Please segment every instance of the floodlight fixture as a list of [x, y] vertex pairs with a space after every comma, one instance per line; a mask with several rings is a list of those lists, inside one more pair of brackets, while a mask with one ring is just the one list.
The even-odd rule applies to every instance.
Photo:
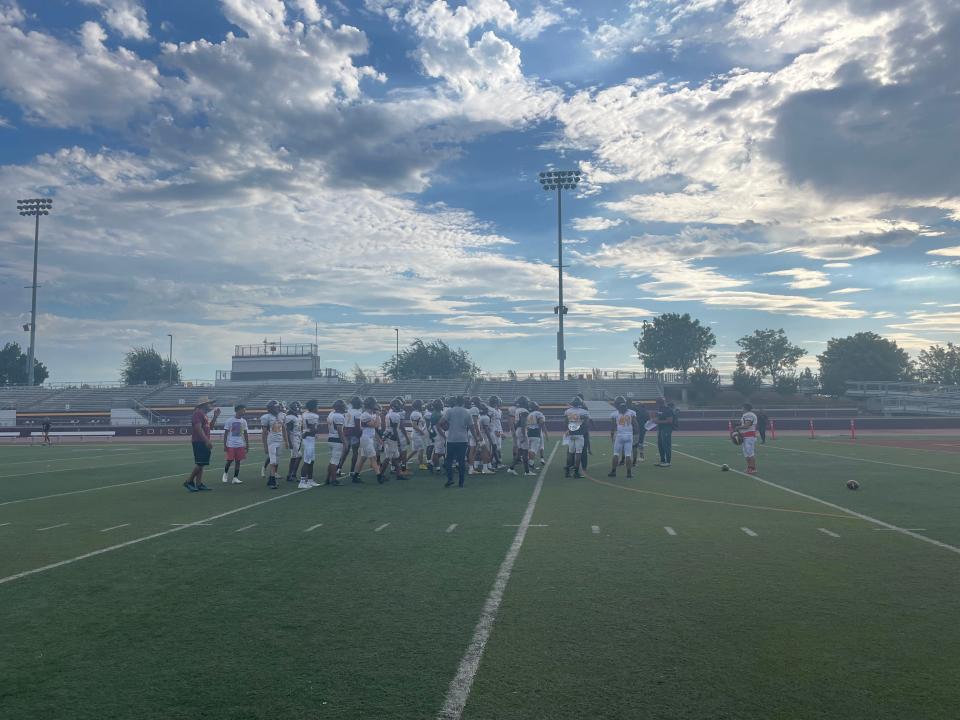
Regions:
[[35, 378], [35, 350], [36, 328], [38, 259], [39, 237], [39, 219], [41, 215], [45, 216], [49, 215], [54, 201], [50, 198], [32, 198], [17, 201], [17, 210], [21, 216], [35, 216], [35, 234], [33, 272], [33, 281], [31, 286], [32, 294], [30, 332], [30, 341], [27, 359], [27, 384], [33, 387]]

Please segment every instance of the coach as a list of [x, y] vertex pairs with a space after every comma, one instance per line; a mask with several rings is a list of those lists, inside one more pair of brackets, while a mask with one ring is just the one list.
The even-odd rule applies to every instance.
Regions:
[[447, 479], [444, 487], [451, 487], [453, 483], [452, 465], [455, 461], [458, 465], [459, 487], [464, 487], [467, 462], [466, 457], [469, 439], [472, 433], [476, 442], [480, 442], [475, 429], [473, 418], [468, 409], [464, 407], [464, 396], [457, 396], [451, 399], [452, 406], [445, 410], [440, 422], [440, 426], [447, 434], [447, 451], [445, 461], [445, 467]]
[[[182, 484], [189, 492], [210, 491], [210, 487], [205, 486], [202, 480], [203, 471], [210, 462], [212, 446], [211, 435], [211, 419], [207, 416], [215, 401], [203, 395], [198, 401], [193, 413], [191, 421], [191, 438], [195, 465], [189, 479]], [[217, 420], [221, 410], [218, 408], [213, 411], [213, 423]]]

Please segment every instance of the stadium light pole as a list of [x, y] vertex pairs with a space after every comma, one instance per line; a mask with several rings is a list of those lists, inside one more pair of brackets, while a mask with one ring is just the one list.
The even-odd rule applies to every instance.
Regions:
[[396, 344], [395, 367], [395, 381], [399, 381], [399, 328], [394, 328], [396, 335]]
[[581, 180], [581, 171], [564, 170], [566, 171], [547, 171], [539, 173], [539, 182], [545, 191], [556, 191], [557, 205], [558, 292], [559, 298], [558, 306], [554, 310], [558, 317], [559, 326], [557, 336], [557, 358], [559, 362], [559, 371], [561, 380], [565, 379], [565, 365], [566, 353], [564, 345], [564, 315], [568, 312], [563, 300], [562, 220], [562, 190], [571, 190], [576, 188]]
[[173, 368], [172, 361], [173, 339], [173, 335], [168, 332], [169, 342], [168, 369], [169, 376], [168, 377], [168, 385], [172, 386], [173, 382]]
[[35, 216], [35, 235], [33, 268], [32, 299], [30, 330], [30, 341], [27, 362], [27, 369], [28, 385], [33, 387], [35, 378], [35, 347], [36, 325], [37, 294], [38, 258], [39, 236], [39, 216], [48, 215], [52, 208], [53, 201], [49, 198], [35, 198], [17, 201], [17, 209], [21, 216]]

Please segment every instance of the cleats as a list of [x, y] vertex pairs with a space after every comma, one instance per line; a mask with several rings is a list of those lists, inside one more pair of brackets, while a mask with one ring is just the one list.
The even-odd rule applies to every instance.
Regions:
[[512, 468], [508, 468], [507, 471], [508, 474], [516, 476], [517, 474], [517, 472]]
[[351, 482], [354, 484], [363, 484], [363, 480], [360, 478], [359, 473], [353, 473], [351, 476]]
[[629, 469], [626, 474], [627, 479], [628, 478], [632, 478], [632, 473]]
[[207, 486], [201, 482], [201, 483], [197, 484], [196, 486], [196, 490], [200, 492], [208, 492], [213, 490]]
[[445, 488], [449, 488], [453, 486], [454, 484], [455, 483], [451, 480], [449, 481], [447, 481], [444, 485]]
[[524, 473], [524, 476], [535, 476], [538, 474], [537, 473], [531, 470]]
[[300, 480], [297, 486], [298, 489], [311, 489], [309, 488], [313, 486], [308, 485], [306, 481], [304, 480]]
[[[580, 472], [576, 471], [575, 470], [574, 477], [574, 478], [578, 479], [582, 479], [584, 477], [583, 476]], [[629, 473], [628, 476], [629, 478]]]
[[267, 487], [270, 489], [274, 489], [272, 490], [278, 489], [278, 485], [277, 481], [275, 477], [270, 477], [267, 482]]
[[244, 482], [238, 478], [240, 477], [233, 477], [231, 481], [231, 483], [235, 485], [241, 484]]
[[229, 477], [227, 473], [223, 473], [222, 478], [222, 483], [226, 484], [229, 483]]
[[611, 470], [607, 475], [607, 477], [614, 478], [616, 477], [616, 472], [615, 470]]
[[183, 487], [190, 492], [197, 492], [198, 490], [197, 486], [193, 482], [189, 481], [185, 481], [183, 484]]

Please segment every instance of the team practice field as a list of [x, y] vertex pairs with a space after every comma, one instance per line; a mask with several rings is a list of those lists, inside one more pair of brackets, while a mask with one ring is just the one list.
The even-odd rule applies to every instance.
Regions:
[[3, 608], [0, 713], [3, 720], [260, 718], [511, 719], [732, 718], [954, 719], [960, 706], [958, 599], [960, 595], [960, 442], [954, 437], [781, 438], [758, 449], [758, 477], [747, 477], [739, 450], [725, 438], [676, 435], [672, 468], [654, 468], [654, 447], [631, 477], [608, 478], [611, 447], [607, 435], [595, 430], [586, 478], [563, 478], [564, 451], [553, 434], [546, 446], [547, 468], [536, 477], [470, 476], [464, 489], [443, 489], [443, 477], [422, 472], [380, 486], [368, 472], [365, 484], [300, 490], [288, 482], [271, 494], [259, 474], [260, 452], [252, 452], [239, 486], [219, 483], [222, 449], [215, 448], [208, 493], [186, 493], [181, 485], [192, 464], [189, 444], [0, 446], [0, 604]]

